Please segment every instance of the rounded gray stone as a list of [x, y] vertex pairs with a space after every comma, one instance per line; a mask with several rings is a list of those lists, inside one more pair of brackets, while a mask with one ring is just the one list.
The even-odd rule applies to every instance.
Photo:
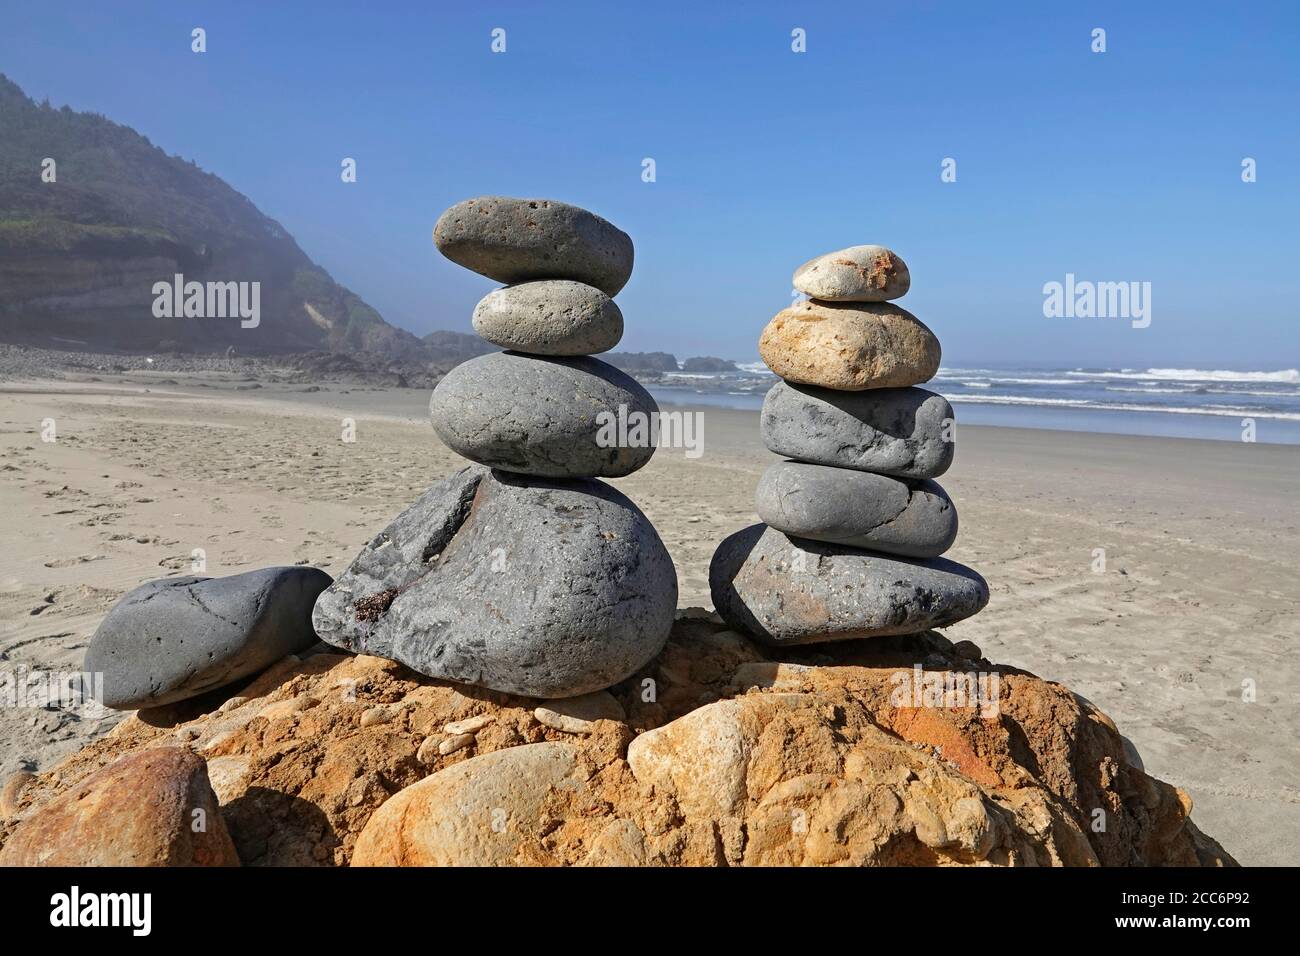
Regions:
[[889, 557], [861, 550], [790, 537], [761, 523], [744, 529], [726, 538], [715, 551], [710, 568], [710, 588], [715, 608], [729, 625], [773, 646], [782, 646], [914, 633], [953, 624], [977, 613], [989, 602], [988, 585], [976, 571], [941, 557], [922, 560]]
[[958, 529], [957, 512], [945, 490], [929, 479], [907, 480], [843, 468], [789, 461], [772, 464], [760, 479], [756, 495], [757, 514], [763, 522], [789, 535], [915, 558], [938, 557], [954, 543]]
[[766, 395], [759, 423], [764, 444], [775, 453], [808, 462], [908, 478], [935, 478], [948, 471], [956, 448], [945, 422], [954, 420], [951, 404], [940, 395], [917, 387], [848, 392], [778, 381]]
[[510, 284], [542, 279], [569, 279], [589, 284], [614, 297], [627, 283], [633, 267], [634, 252], [631, 237], [603, 218], [579, 207], [552, 200], [485, 196], [463, 201], [447, 209], [437, 221], [432, 235], [439, 252], [458, 264], [500, 282]]
[[651, 422], [659, 411], [656, 402], [640, 384], [619, 369], [591, 357], [541, 357], [504, 352], [476, 357], [455, 367], [441, 380], [431, 396], [430, 415], [435, 431], [449, 448], [471, 461], [502, 470], [546, 477], [624, 477], [645, 465], [655, 452], [647, 429], [618, 428], [620, 420], [633, 427], [638, 421]]
[[535, 698], [569, 697], [604, 689], [631, 675], [661, 651], [673, 624], [678, 585], [672, 560], [651, 523], [627, 497], [597, 480], [541, 480], [470, 466], [433, 487], [378, 535], [316, 603], [313, 620], [322, 639], [341, 648], [396, 660], [425, 675]]
[[287, 655], [310, 646], [318, 640], [311, 623], [312, 609], [318, 595], [332, 582], [329, 574], [311, 567], [273, 567], [222, 578], [188, 576], [151, 581], [130, 591], [112, 608], [95, 633], [87, 649], [83, 667], [89, 673], [103, 676], [101, 703], [115, 709], [135, 709], [158, 706], [188, 699], [254, 674]]
[[611, 298], [595, 287], [569, 280], [540, 280], [505, 287], [489, 293], [476, 305], [472, 320], [474, 329], [482, 338], [505, 349], [546, 356], [583, 356], [606, 351], [617, 345], [623, 334], [624, 323], [621, 311]]

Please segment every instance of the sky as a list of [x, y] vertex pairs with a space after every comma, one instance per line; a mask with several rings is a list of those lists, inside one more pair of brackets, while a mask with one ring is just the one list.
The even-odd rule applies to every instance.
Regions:
[[[564, 200], [597, 212], [633, 236], [637, 267], [619, 299], [627, 327], [620, 349], [755, 360], [762, 326], [791, 300], [791, 272], [810, 257], [859, 243], [887, 244], [909, 264], [913, 288], [899, 303], [937, 332], [948, 367], [1296, 368], [1300, 356], [1300, 4], [1195, 2], [599, 3], [57, 2], [0, 1], [0, 69], [36, 99], [101, 113], [221, 177], [288, 229], [310, 256], [394, 323], [420, 334], [437, 328], [469, 331], [472, 308], [495, 284], [440, 257], [430, 231], [443, 208], [484, 193]], [[1075, 281], [1150, 283], [1150, 324], [1141, 329], [1125, 318], [1045, 317], [1045, 283]], [[193, 28], [206, 29], [207, 53], [191, 52]], [[357, 160], [357, 182], [341, 181], [343, 158]], [[1255, 160], [1256, 182], [1242, 182], [1243, 159]], [[505, 30], [505, 53], [492, 52], [493, 29]], [[956, 181], [942, 181], [944, 160], [955, 160]], [[804, 30], [806, 52], [793, 51], [793, 30]], [[1092, 52], [1096, 28], [1105, 30], [1105, 52]], [[643, 181], [644, 159], [654, 159], [655, 181]]]

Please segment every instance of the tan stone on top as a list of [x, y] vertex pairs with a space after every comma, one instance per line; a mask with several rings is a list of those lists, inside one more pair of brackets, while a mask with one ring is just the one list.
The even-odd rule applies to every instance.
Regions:
[[778, 313], [765, 328], [759, 342], [759, 354], [772, 371], [787, 381], [849, 391], [918, 385], [937, 374], [941, 356], [940, 343], [928, 327], [907, 311], [889, 303], [837, 303], [804, 301]]
[[880, 245], [858, 245], [817, 257], [805, 263], [796, 270], [793, 277], [794, 288], [816, 299], [830, 301], [879, 302], [899, 298], [907, 292], [910, 286], [909, 270], [903, 260], [890, 250]]

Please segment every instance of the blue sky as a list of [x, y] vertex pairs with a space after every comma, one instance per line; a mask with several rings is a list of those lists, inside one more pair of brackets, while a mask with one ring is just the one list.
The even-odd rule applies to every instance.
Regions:
[[[429, 232], [440, 211], [461, 198], [490, 193], [561, 199], [593, 209], [633, 235], [637, 269], [619, 300], [628, 324], [621, 348], [754, 359], [761, 327], [789, 301], [792, 269], [814, 255], [857, 243], [889, 244], [911, 266], [913, 289], [900, 303], [937, 331], [948, 366], [992, 365], [1274, 368], [1300, 365], [1300, 3], [563, 3], [19, 3], [4, 0], [0, 68], [34, 97], [102, 113], [220, 176], [287, 227], [307, 253], [397, 324], [420, 333], [439, 327], [468, 331], [472, 307], [494, 284], [437, 256]], [[1152, 282], [1151, 326], [1138, 330], [1122, 319], [1044, 318], [1042, 286], [1067, 274], [1090, 280]], [[358, 160], [358, 183], [340, 182], [341, 158]], [[207, 29], [208, 53], [190, 52], [190, 29]], [[1258, 182], [1241, 182], [1242, 157], [1257, 160]], [[1089, 50], [1094, 27], [1107, 30], [1107, 53]], [[807, 31], [807, 53], [791, 52], [791, 29]], [[505, 28], [507, 53], [492, 54], [490, 32]], [[957, 160], [957, 182], [940, 182], [940, 163]], [[640, 179], [645, 157], [656, 159], [657, 182]]]

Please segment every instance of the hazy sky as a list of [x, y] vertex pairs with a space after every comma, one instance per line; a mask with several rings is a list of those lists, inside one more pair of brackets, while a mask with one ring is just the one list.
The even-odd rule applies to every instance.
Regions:
[[[436, 328], [468, 329], [473, 304], [494, 285], [436, 255], [429, 232], [441, 209], [478, 193], [554, 198], [591, 208], [632, 234], [637, 267], [619, 301], [628, 322], [622, 348], [755, 359], [757, 337], [769, 317], [789, 302], [792, 269], [814, 255], [860, 242], [888, 244], [909, 263], [914, 288], [900, 303], [937, 331], [949, 366], [997, 364], [1275, 368], [1300, 366], [1300, 3], [1273, 3], [562, 3], [7, 3], [0, 32], [0, 67], [33, 97], [105, 114], [220, 176], [287, 227], [308, 254], [395, 323], [420, 333]], [[1069, 273], [1081, 280], [1151, 282], [1151, 326], [1138, 330], [1124, 319], [1044, 318], [1042, 286]], [[190, 30], [205, 27], [209, 52], [191, 53]], [[358, 183], [340, 181], [342, 158], [357, 158]], [[1256, 159], [1258, 182], [1242, 183], [1244, 157]], [[491, 30], [506, 30], [506, 53], [491, 52]], [[791, 52], [793, 29], [806, 30], [807, 53]], [[1096, 27], [1106, 29], [1106, 53], [1090, 52]], [[642, 159], [655, 159], [657, 182], [642, 182]], [[956, 159], [956, 182], [941, 182], [943, 159]]]

